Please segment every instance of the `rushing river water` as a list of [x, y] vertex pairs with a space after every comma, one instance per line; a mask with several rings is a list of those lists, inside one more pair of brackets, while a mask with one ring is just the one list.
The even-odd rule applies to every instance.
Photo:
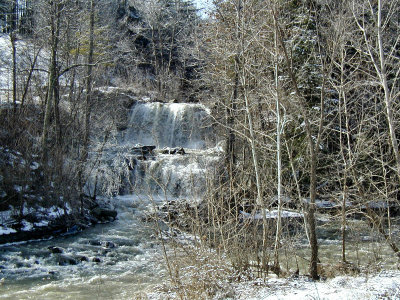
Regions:
[[[112, 223], [97, 225], [73, 236], [63, 236], [44, 241], [34, 241], [26, 243], [0, 246], [0, 299], [130, 299], [137, 293], [145, 289], [151, 289], [152, 285], [162, 283], [166, 276], [160, 243], [151, 225], [142, 221], [144, 212], [156, 202], [180, 198], [191, 199], [199, 199], [204, 192], [207, 170], [219, 160], [219, 152], [215, 138], [209, 123], [209, 112], [204, 106], [197, 104], [161, 103], [150, 103], [137, 101], [132, 107], [127, 130], [120, 133], [117, 144], [105, 150], [103, 155], [104, 169], [114, 168], [119, 163], [129, 163], [129, 175], [125, 175], [121, 189], [123, 195], [111, 199], [113, 205], [118, 212], [117, 220]], [[138, 156], [132, 149], [142, 145], [156, 146], [157, 150], [149, 154], [146, 158]], [[164, 153], [162, 147], [184, 147], [185, 155]], [[148, 195], [141, 198], [133, 195]]]
[[[119, 213], [118, 218], [114, 223], [100, 224], [83, 232], [73, 236], [60, 237], [45, 241], [40, 241], [14, 245], [5, 245], [0, 248], [0, 299], [127, 299], [144, 288], [148, 288], [153, 284], [160, 283], [165, 276], [164, 267], [159, 244], [154, 237], [154, 231], [148, 224], [141, 221], [141, 212], [144, 208], [143, 199], [130, 195], [115, 197], [114, 202]], [[77, 265], [63, 264], [65, 257], [70, 257], [77, 259]], [[48, 247], [52, 246], [61, 247], [64, 253], [51, 253]]]

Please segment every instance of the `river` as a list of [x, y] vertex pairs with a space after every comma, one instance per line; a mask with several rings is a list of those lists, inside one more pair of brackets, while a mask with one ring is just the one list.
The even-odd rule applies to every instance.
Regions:
[[[215, 166], [220, 156], [220, 151], [208, 122], [209, 111], [203, 106], [198, 104], [160, 103], [138, 102], [132, 106], [127, 129], [119, 134], [117, 145], [105, 148], [103, 155], [104, 170], [115, 167], [116, 161], [125, 163], [129, 161], [129, 174], [123, 180], [119, 195], [110, 199], [111, 204], [118, 212], [117, 220], [107, 224], [99, 224], [75, 235], [57, 237], [47, 240], [27, 242], [0, 246], [0, 299], [128, 299], [166, 279], [166, 273], [160, 245], [152, 224], [144, 221], [143, 215], [157, 202], [174, 199], [199, 200], [204, 192], [207, 169]], [[156, 146], [156, 150], [147, 153], [145, 158], [141, 157], [132, 148], [139, 148], [144, 145]], [[165, 151], [165, 147], [183, 147], [185, 152], [172, 154]]]

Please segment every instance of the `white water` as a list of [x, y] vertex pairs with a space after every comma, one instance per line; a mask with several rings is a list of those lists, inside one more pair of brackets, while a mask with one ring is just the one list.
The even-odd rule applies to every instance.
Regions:
[[[155, 237], [155, 230], [141, 220], [144, 210], [154, 205], [153, 201], [160, 201], [183, 198], [190, 200], [199, 200], [205, 192], [207, 178], [217, 164], [220, 152], [216, 146], [215, 137], [208, 123], [208, 111], [200, 104], [167, 104], [138, 102], [132, 108], [129, 127], [119, 138], [119, 145], [109, 148], [103, 156], [104, 171], [125, 167], [130, 164], [132, 170], [118, 174], [118, 170], [110, 174], [124, 175], [123, 186], [120, 190], [124, 195], [110, 199], [118, 212], [118, 218], [114, 223], [98, 225], [74, 236], [60, 237], [45, 241], [30, 242], [16, 245], [0, 246], [0, 299], [130, 299], [137, 293], [144, 289], [150, 289], [153, 284], [162, 282], [166, 275], [159, 242]], [[184, 147], [186, 155], [161, 154], [157, 151], [142, 162], [130, 150], [132, 145], [154, 145], [158, 148], [167, 147]], [[80, 256], [87, 257], [89, 261], [79, 262], [75, 265], [59, 265], [61, 255], [76, 258]], [[52, 246], [63, 247], [64, 254], [51, 254], [47, 247]], [[116, 244], [113, 248], [106, 248], [106, 242]], [[94, 258], [100, 259], [99, 263], [93, 262]]]
[[[114, 198], [113, 201], [119, 213], [118, 220], [112, 223], [97, 225], [75, 236], [61, 237], [45, 241], [32, 242], [24, 244], [4, 246], [0, 247], [0, 264], [2, 268], [0, 275], [1, 280], [0, 299], [126, 299], [134, 293], [159, 282], [165, 276], [163, 263], [160, 253], [160, 247], [157, 242], [152, 236], [154, 232], [149, 226], [141, 221], [141, 210], [147, 205], [148, 199], [127, 195]], [[85, 256], [90, 260], [81, 262], [76, 265], [60, 265], [56, 262], [61, 255], [67, 255], [72, 257]], [[55, 246], [64, 248], [64, 254], [51, 254], [47, 247]], [[107, 241], [116, 245], [113, 249], [105, 247]], [[95, 257], [100, 259], [100, 264], [92, 261]]]
[[129, 125], [124, 134], [124, 144], [131, 144], [154, 145], [158, 148], [169, 147], [181, 147], [193, 149], [205, 149], [215, 146], [215, 137], [210, 126], [209, 114], [206, 108], [200, 104], [170, 103], [154, 103], [138, 102], [132, 107]]
[[[197, 200], [205, 194], [206, 182], [217, 167], [221, 156], [221, 151], [211, 125], [211, 120], [208, 109], [200, 104], [170, 103], [156, 103], [138, 102], [133, 105], [130, 114], [128, 128], [120, 134], [118, 138], [119, 144], [111, 146], [106, 152], [104, 159], [107, 163], [104, 169], [104, 173], [110, 172], [110, 164], [115, 171], [113, 175], [107, 177], [118, 177], [120, 173], [125, 172], [128, 167], [133, 170], [125, 174], [125, 179], [120, 191], [125, 194], [161, 195], [165, 197], [182, 197], [189, 200]], [[139, 145], [156, 147], [153, 155], [147, 155], [145, 160], [139, 158], [137, 152], [130, 150]], [[174, 148], [183, 148], [186, 154], [162, 154], [163, 147]]]

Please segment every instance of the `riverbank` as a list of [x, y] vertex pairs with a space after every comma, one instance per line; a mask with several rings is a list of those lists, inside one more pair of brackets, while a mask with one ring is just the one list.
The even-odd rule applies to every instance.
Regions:
[[306, 299], [350, 299], [354, 300], [369, 299], [400, 299], [400, 271], [391, 269], [361, 273], [357, 275], [342, 275], [318, 281], [314, 281], [306, 276], [293, 275], [283, 278], [278, 278], [275, 274], [270, 274], [264, 278], [253, 278], [233, 272], [225, 265], [215, 264], [211, 261], [205, 260], [202, 266], [185, 267], [186, 274], [182, 273], [180, 278], [166, 284], [159, 285], [151, 291], [146, 294], [137, 295], [135, 299], [149, 299], [153, 300], [166, 299], [223, 299], [262, 300], [283, 299], [289, 300]]

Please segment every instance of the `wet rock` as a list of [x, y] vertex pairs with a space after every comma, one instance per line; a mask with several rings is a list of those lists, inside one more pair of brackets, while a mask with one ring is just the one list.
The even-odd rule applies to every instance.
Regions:
[[76, 258], [77, 259], [82, 262], [88, 262], [89, 261], [88, 257], [87, 257], [83, 255], [80, 255], [76, 256]]
[[108, 209], [99, 207], [97, 207], [91, 210], [92, 214], [100, 221], [112, 221], [116, 219], [117, 215], [117, 211], [115, 210]]
[[102, 248], [100, 252], [102, 256], [103, 255], [107, 255], [111, 250], [112, 249]]
[[182, 155], [186, 154], [185, 150], [181, 147], [175, 148], [168, 148], [168, 147], [161, 150], [161, 154], [172, 154], [170, 155], [178, 154]]
[[82, 230], [81, 226], [80, 226], [76, 224], [74, 225], [67, 230], [66, 234], [75, 234], [81, 231], [82, 231]]
[[153, 155], [153, 150], [157, 147], [155, 146], [136, 146], [132, 148], [131, 149], [132, 154], [139, 155], [143, 157], [146, 155]]
[[64, 252], [62, 248], [60, 247], [53, 246], [49, 246], [48, 249], [49, 249], [51, 253], [56, 254], [60, 254]]
[[101, 262], [100, 258], [96, 257], [95, 256], [92, 260], [92, 262], [99, 263]]
[[60, 255], [57, 259], [58, 264], [62, 266], [71, 265], [77, 265], [78, 263], [78, 262], [74, 257], [67, 255]]
[[104, 243], [103, 241], [103, 246], [109, 249], [117, 247], [116, 246], [113, 242], [109, 241], [105, 241]]
[[91, 240], [87, 242], [89, 243], [87, 244], [94, 246], [101, 246], [101, 242], [96, 240]]
[[182, 155], [186, 154], [186, 153], [183, 148], [179, 148], [178, 150], [177, 148], [176, 154], [178, 154]]

